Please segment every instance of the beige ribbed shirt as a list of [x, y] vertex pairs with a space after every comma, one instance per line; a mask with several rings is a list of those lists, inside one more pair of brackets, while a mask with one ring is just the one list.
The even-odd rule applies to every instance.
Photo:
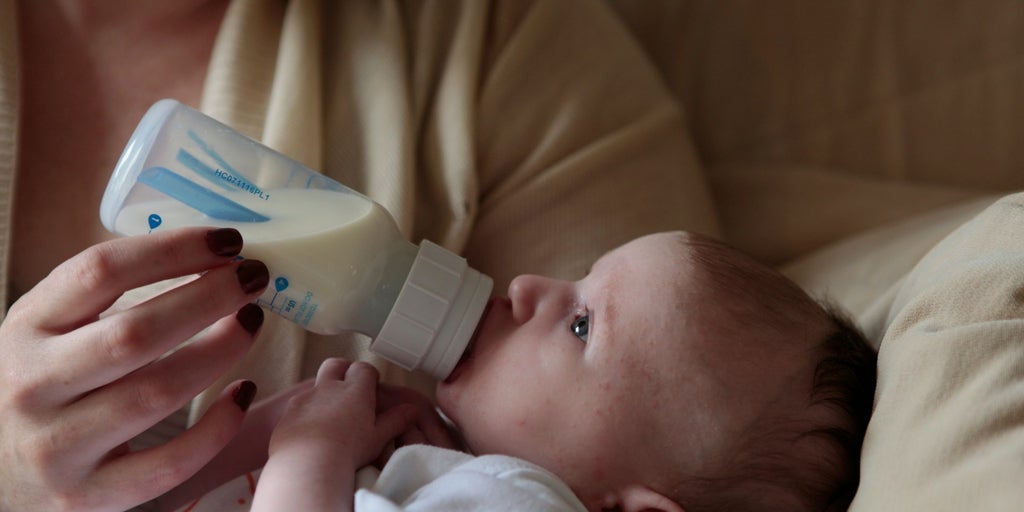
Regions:
[[[589, 1], [529, 2], [235, 1], [229, 9], [214, 48], [200, 109], [378, 201], [393, 214], [401, 230], [412, 242], [427, 238], [468, 256], [471, 265], [495, 278], [495, 292], [502, 295], [511, 277], [524, 272], [578, 278], [600, 254], [643, 233], [682, 228], [716, 234], [717, 226], [701, 168], [697, 162], [679, 108], [636, 43], [603, 3]], [[317, 337], [269, 314], [260, 338], [244, 360], [192, 406], [194, 417], [227, 382], [243, 377], [255, 380], [263, 396], [312, 374], [325, 356], [338, 354], [377, 362], [386, 380], [432, 389], [423, 377], [409, 375], [369, 355], [360, 336]], [[6, 289], [11, 207], [17, 150], [18, 65], [12, 0], [0, 0], [0, 266], [0, 292]]]

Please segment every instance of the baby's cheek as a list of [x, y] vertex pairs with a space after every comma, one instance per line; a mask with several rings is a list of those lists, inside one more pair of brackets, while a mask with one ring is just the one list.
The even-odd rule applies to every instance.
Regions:
[[581, 501], [586, 504], [601, 503], [607, 496], [608, 490], [616, 487], [616, 483], [623, 480], [615, 477], [619, 463], [607, 454], [595, 454], [591, 457], [581, 460], [577, 457], [573, 460], [563, 459], [559, 461], [556, 472], [574, 492]]
[[641, 353], [631, 353], [618, 361], [618, 370], [615, 375], [608, 375], [601, 386], [608, 400], [618, 404], [629, 404], [639, 411], [657, 410], [664, 402], [664, 396], [671, 388], [666, 384], [672, 380], [666, 373], [676, 373], [676, 369], [659, 368], [655, 362], [638, 357]]
[[590, 473], [588, 477], [591, 481], [599, 483], [606, 483], [609, 475], [609, 462], [606, 455], [598, 455], [588, 466], [590, 469]]
[[558, 407], [550, 397], [540, 398], [540, 403], [521, 403], [512, 399], [506, 403], [503, 423], [500, 427], [517, 439], [527, 439], [536, 442], [542, 442], [544, 438], [544, 433], [549, 430], [551, 418], [555, 415], [567, 414], [568, 410], [564, 407]]
[[551, 426], [549, 422], [553, 411], [542, 412], [518, 399], [510, 398], [500, 403], [493, 403], [486, 406], [478, 406], [469, 411], [462, 411], [473, 416], [473, 421], [467, 421], [463, 426], [463, 435], [469, 440], [475, 441], [475, 454], [500, 453], [536, 461], [537, 448], [546, 449], [551, 441]]

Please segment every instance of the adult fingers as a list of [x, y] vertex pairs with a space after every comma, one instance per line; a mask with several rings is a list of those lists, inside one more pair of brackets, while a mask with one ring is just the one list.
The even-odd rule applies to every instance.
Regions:
[[[137, 371], [114, 383], [88, 394], [66, 408], [61, 415], [74, 421], [75, 429], [73, 435], [82, 438], [77, 447], [83, 460], [92, 460], [109, 448], [132, 438], [183, 406], [192, 398], [210, 385], [242, 357], [251, 346], [257, 329], [262, 321], [262, 310], [256, 305], [247, 305], [240, 310], [235, 318], [225, 318], [216, 323], [210, 330], [179, 350]], [[250, 324], [246, 327], [237, 319], [254, 314], [257, 320], [244, 320]]]
[[[91, 503], [102, 503], [106, 506], [126, 508], [151, 500], [183, 482], [202, 468], [229, 442], [238, 431], [244, 418], [245, 412], [255, 396], [256, 386], [250, 381], [238, 381], [227, 388], [201, 419], [191, 428], [176, 438], [161, 446], [111, 459], [99, 468], [93, 476], [89, 490], [79, 503], [83, 509], [89, 509]], [[110, 503], [111, 496], [116, 496], [120, 503]]]
[[167, 510], [177, 510], [199, 495], [205, 494], [217, 487], [220, 483], [228, 481], [237, 476], [264, 466], [267, 461], [267, 449], [271, 434], [292, 397], [312, 389], [314, 382], [311, 378], [299, 383], [253, 403], [247, 413], [239, 431], [214, 459], [188, 481], [160, 497], [160, 505]]
[[[116, 380], [158, 358], [219, 319], [234, 312], [258, 295], [270, 278], [265, 265], [255, 260], [246, 260], [215, 268], [192, 282], [173, 289], [134, 307], [104, 318], [70, 333], [53, 339], [44, 349], [48, 360], [61, 361], [64, 368], [61, 374], [64, 379], [71, 377], [74, 381], [63, 391], [67, 396], [53, 398], [68, 399]], [[252, 318], [236, 316], [235, 327], [244, 327], [240, 322]]]
[[17, 308], [12, 308], [12, 313], [30, 312], [37, 327], [42, 330], [57, 333], [73, 329], [94, 318], [105, 310], [125, 291], [158, 281], [202, 271], [226, 263], [239, 253], [242, 247], [242, 238], [235, 229], [183, 228], [150, 235], [121, 238], [95, 245], [61, 264], [20, 300]]

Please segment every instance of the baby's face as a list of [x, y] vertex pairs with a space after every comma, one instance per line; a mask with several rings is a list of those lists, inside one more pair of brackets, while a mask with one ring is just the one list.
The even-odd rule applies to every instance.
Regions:
[[[572, 282], [521, 275], [510, 284], [507, 298], [493, 299], [469, 355], [437, 389], [438, 404], [460, 429], [473, 453], [502, 453], [530, 460], [560, 475], [586, 503], [600, 497], [585, 495], [587, 491], [635, 474], [668, 451], [686, 454], [685, 469], [697, 475], [725, 449], [740, 426], [747, 423], [773, 398], [758, 389], [777, 386], [790, 370], [774, 351], [717, 335], [716, 325], [731, 321], [708, 297], [705, 280], [695, 279], [694, 263], [685, 256], [689, 249], [680, 233], [665, 233], [640, 238], [602, 256], [583, 280]], [[663, 435], [658, 425], [672, 424], [672, 435]]]

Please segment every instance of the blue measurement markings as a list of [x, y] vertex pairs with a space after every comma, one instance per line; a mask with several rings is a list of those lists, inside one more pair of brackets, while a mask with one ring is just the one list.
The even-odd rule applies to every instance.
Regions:
[[274, 282], [274, 287], [275, 291], [269, 302], [270, 303], [263, 303], [272, 311], [281, 314], [289, 312], [297, 305], [296, 301], [286, 295], [283, 297], [281, 303], [277, 304], [279, 294], [287, 289], [290, 284], [286, 277], [277, 277]]
[[154, 213], [149, 215], [147, 220], [149, 227], [149, 233], [153, 233], [151, 232], [162, 224], [162, 218], [158, 214]]

